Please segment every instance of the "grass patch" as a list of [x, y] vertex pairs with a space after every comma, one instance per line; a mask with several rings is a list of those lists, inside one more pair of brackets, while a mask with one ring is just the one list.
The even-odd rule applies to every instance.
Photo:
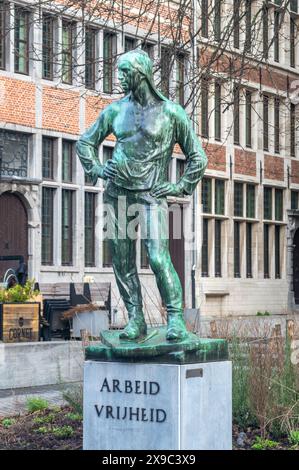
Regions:
[[26, 407], [29, 412], [32, 413], [39, 411], [42, 411], [48, 408], [49, 408], [49, 402], [46, 400], [42, 398], [38, 397], [29, 397], [26, 401]]

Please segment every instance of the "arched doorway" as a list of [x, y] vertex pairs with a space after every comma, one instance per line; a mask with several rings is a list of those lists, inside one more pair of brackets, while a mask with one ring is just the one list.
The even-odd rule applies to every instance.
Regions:
[[[27, 212], [20, 198], [16, 195], [11, 193], [5, 192], [0, 197], [0, 256], [23, 256], [26, 264], [28, 260], [28, 225]], [[5, 273], [8, 268], [12, 268], [16, 269], [19, 265], [19, 261], [15, 260], [11, 260], [9, 261], [0, 261], [0, 282], [1, 282]]]
[[294, 296], [295, 304], [299, 304], [299, 230], [298, 228], [294, 236], [293, 246], [294, 244], [293, 257], [293, 284]]

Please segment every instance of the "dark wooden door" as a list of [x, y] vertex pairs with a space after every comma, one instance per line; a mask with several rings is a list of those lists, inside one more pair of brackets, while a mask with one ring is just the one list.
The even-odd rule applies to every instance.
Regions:
[[298, 228], [295, 234], [294, 239], [293, 245], [294, 243], [293, 260], [293, 285], [295, 301], [296, 304], [299, 304], [299, 230]]
[[[179, 206], [178, 210], [176, 209], [173, 211], [169, 210], [169, 246], [171, 258], [175, 269], [177, 272], [181, 282], [183, 290], [183, 300], [185, 297], [185, 251], [184, 247], [183, 224], [183, 206]], [[177, 238], [180, 234], [180, 238]]]
[[[24, 261], [27, 265], [28, 251], [28, 229], [27, 212], [21, 200], [16, 195], [9, 193], [5, 193], [0, 196], [0, 256], [24, 256]], [[12, 260], [10, 261], [0, 261], [0, 282], [2, 282], [4, 274], [8, 268], [16, 269], [20, 263], [16, 260]]]

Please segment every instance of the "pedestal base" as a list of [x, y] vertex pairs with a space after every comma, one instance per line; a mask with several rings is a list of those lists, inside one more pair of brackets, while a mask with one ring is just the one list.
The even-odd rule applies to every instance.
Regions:
[[89, 360], [85, 362], [84, 377], [84, 432], [83, 447], [87, 450], [222, 450], [232, 448], [232, 396], [231, 361], [206, 362], [194, 364], [165, 364], [102, 362]]

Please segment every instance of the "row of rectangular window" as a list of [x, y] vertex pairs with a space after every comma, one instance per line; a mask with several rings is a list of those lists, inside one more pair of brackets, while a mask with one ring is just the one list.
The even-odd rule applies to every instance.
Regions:
[[[252, 15], [252, 0], [233, 0], [233, 23], [232, 27], [233, 45], [235, 49], [240, 49], [240, 33], [242, 30], [241, 19], [245, 18], [245, 31], [244, 52], [249, 53], [252, 51], [252, 39], [258, 28], [258, 23], [262, 23], [262, 42], [263, 58], [268, 61], [269, 55], [269, 48], [273, 42], [274, 61], [279, 63], [281, 46], [280, 41], [280, 34], [285, 16], [279, 9], [274, 9], [273, 39], [269, 41], [269, 14], [270, 8], [266, 0], [257, 15]], [[212, 12], [209, 9], [209, 0], [202, 0], [201, 13], [201, 36], [210, 40], [209, 24], [211, 12], [213, 15], [214, 20], [213, 29], [214, 39], [217, 43], [221, 41], [221, 22], [222, 18], [221, 11], [221, 0], [215, 0]], [[290, 30], [289, 34], [290, 64], [292, 68], [296, 68], [296, 38], [297, 30], [296, 19], [292, 13], [298, 13], [298, 0], [292, 0], [288, 6], [290, 10]], [[225, 41], [227, 41], [227, 31], [225, 30], [222, 35], [225, 36]], [[244, 12], [240, 11], [243, 6]]]
[[[209, 101], [209, 79], [203, 78], [201, 84], [201, 136], [204, 138], [209, 138], [209, 122], [210, 118]], [[245, 146], [252, 149], [252, 118], [253, 104], [252, 99], [253, 91], [246, 89], [245, 92]], [[214, 89], [214, 139], [220, 141], [222, 136], [221, 125], [221, 83], [215, 80]], [[240, 85], [235, 85], [233, 93], [233, 136], [235, 145], [240, 145]], [[274, 152], [279, 154], [281, 150], [280, 136], [281, 132], [280, 106], [280, 98], [276, 96], [273, 100], [274, 104]], [[263, 126], [263, 147], [264, 151], [269, 151], [269, 126], [270, 128], [269, 116], [270, 96], [264, 93], [263, 98], [263, 114], [262, 118]], [[290, 132], [290, 155], [296, 157], [296, 107], [294, 103], [291, 103], [289, 112]]]
[[[223, 180], [204, 177], [201, 184], [202, 206], [203, 213], [208, 214], [225, 215], [225, 181]], [[254, 184], [238, 182], [234, 182], [234, 216], [243, 218], [246, 213], [246, 218], [250, 218], [254, 219], [256, 216], [256, 189]], [[283, 221], [283, 189], [264, 186], [264, 220], [269, 220]], [[295, 196], [292, 195], [292, 205], [295, 205]], [[291, 192], [295, 194], [296, 192]]]
[[[29, 74], [29, 50], [30, 12], [23, 8], [15, 7], [15, 73]], [[77, 24], [73, 21], [62, 20], [61, 69], [61, 78], [63, 83], [72, 84], [76, 67]], [[56, 18], [48, 14], [43, 14], [42, 19], [42, 78], [53, 81], [55, 73], [55, 62], [57, 62], [55, 40], [55, 30]], [[103, 31], [103, 93], [113, 93], [115, 80], [115, 61], [117, 49], [117, 36], [115, 32]], [[97, 48], [97, 29], [90, 27], [85, 28], [85, 87], [91, 89], [96, 89], [97, 74], [96, 65], [98, 61]], [[168, 98], [170, 93], [171, 73], [173, 62], [173, 51], [168, 47], [161, 47], [161, 89]], [[185, 55], [178, 52], [175, 56], [176, 72], [176, 100], [184, 106], [185, 96]], [[6, 3], [0, 2], [0, 68], [5, 69], [5, 42]], [[136, 38], [125, 36], [124, 47], [125, 52], [133, 49], [138, 46]], [[145, 41], [141, 43], [141, 48], [147, 52], [153, 59], [154, 45]]]
[[[211, 237], [209, 230], [210, 219], [203, 218], [202, 233], [201, 266], [201, 272], [203, 277], [209, 277], [210, 258], [209, 254], [210, 250], [210, 242], [214, 243], [214, 277], [222, 277], [221, 239], [221, 229], [223, 221], [214, 219], [214, 235]], [[242, 225], [245, 229], [245, 238], [244, 240], [246, 253], [245, 258], [245, 270], [247, 278], [253, 278], [253, 223], [237, 221], [234, 221], [234, 236], [233, 240], [234, 246], [234, 278], [242, 278], [241, 268], [242, 258], [242, 252], [241, 233]], [[281, 251], [280, 247], [281, 239], [281, 226], [277, 225], [264, 224], [263, 243], [264, 279], [270, 278], [270, 261], [271, 257], [270, 238], [270, 227], [274, 226], [274, 263], [275, 279], [281, 278]]]
[[[62, 266], [69, 266], [73, 265], [73, 232], [74, 220], [73, 216], [74, 206], [74, 191], [66, 189], [62, 189], [61, 210], [61, 262]], [[42, 252], [41, 256], [43, 265], [52, 265], [54, 257], [54, 202], [55, 188], [43, 187], [42, 190]], [[85, 192], [84, 199], [85, 206], [84, 217], [84, 237], [85, 259], [85, 266], [90, 267], [95, 266], [95, 225], [96, 203], [97, 194], [92, 192]], [[103, 267], [112, 267], [112, 255], [109, 240], [104, 238], [102, 244], [103, 252]], [[149, 268], [149, 262], [145, 245], [143, 240], [141, 240], [140, 263], [141, 268]], [[102, 230], [105, 232], [105, 225]]]

